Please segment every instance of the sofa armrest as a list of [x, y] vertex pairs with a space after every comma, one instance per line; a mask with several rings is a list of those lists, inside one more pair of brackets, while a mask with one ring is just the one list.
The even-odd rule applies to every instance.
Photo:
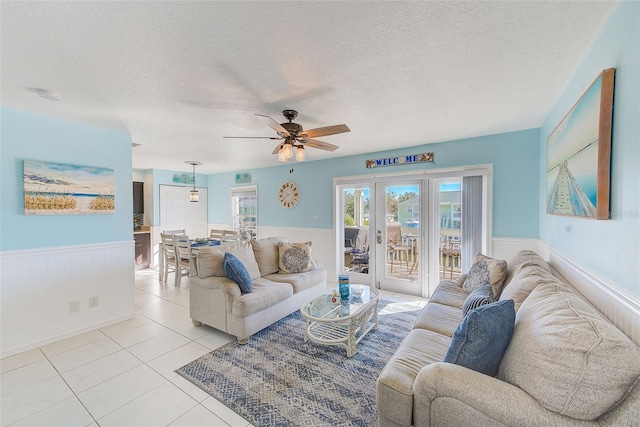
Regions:
[[226, 277], [210, 276], [204, 279], [197, 276], [192, 276], [190, 279], [190, 283], [205, 289], [218, 289], [223, 291], [225, 295], [232, 299], [241, 295], [241, 290], [237, 283], [230, 279]]
[[578, 420], [552, 412], [543, 407], [531, 396], [519, 388], [500, 380], [454, 364], [440, 362], [425, 366], [420, 370], [413, 387], [414, 399], [413, 420], [416, 427], [428, 426], [479, 425], [507, 425], [530, 426], [550, 425], [577, 426], [597, 426], [598, 422]]

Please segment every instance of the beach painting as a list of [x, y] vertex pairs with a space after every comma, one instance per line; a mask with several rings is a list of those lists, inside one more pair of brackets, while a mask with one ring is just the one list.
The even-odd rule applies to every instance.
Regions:
[[602, 72], [548, 137], [547, 142], [547, 179], [546, 210], [548, 214], [562, 215], [595, 219], [609, 219], [609, 211], [611, 131], [612, 118], [614, 69], [607, 69]]
[[113, 169], [57, 163], [34, 160], [24, 160], [24, 169], [23, 173], [24, 185], [24, 200], [25, 214], [30, 215], [87, 214], [115, 214], [115, 177]]

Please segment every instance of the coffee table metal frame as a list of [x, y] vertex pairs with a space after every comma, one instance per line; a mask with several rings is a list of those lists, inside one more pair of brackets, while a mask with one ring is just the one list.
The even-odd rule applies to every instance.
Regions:
[[331, 302], [331, 293], [324, 294], [309, 301], [302, 306], [301, 313], [306, 319], [305, 342], [309, 339], [317, 343], [325, 345], [341, 345], [345, 347], [348, 357], [353, 357], [357, 351], [356, 346], [369, 331], [378, 328], [378, 313], [379, 293], [377, 289], [365, 285], [363, 296], [368, 296], [368, 301], [366, 297], [362, 299], [351, 296], [348, 301], [342, 301], [338, 303]]

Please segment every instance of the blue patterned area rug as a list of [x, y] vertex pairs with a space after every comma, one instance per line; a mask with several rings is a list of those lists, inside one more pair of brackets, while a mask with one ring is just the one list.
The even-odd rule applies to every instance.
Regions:
[[357, 346], [357, 353], [349, 359], [343, 346], [326, 346], [304, 341], [305, 319], [297, 312], [253, 335], [247, 345], [241, 346], [234, 341], [180, 368], [176, 372], [226, 405], [255, 426], [377, 426], [378, 416], [375, 401], [377, 377], [412, 326], [420, 309], [416, 304], [381, 301], [379, 305], [379, 328], [368, 333]]

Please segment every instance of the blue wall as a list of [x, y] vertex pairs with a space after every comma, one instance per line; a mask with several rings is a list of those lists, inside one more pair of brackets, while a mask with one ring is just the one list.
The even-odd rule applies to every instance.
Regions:
[[[499, 237], [537, 238], [539, 217], [538, 201], [539, 187], [538, 177], [540, 153], [538, 128], [516, 132], [471, 138], [375, 153], [302, 163], [294, 163], [295, 173], [289, 174], [289, 164], [247, 171], [252, 174], [252, 183], [258, 186], [259, 226], [283, 226], [333, 229], [333, 177], [407, 172], [424, 169], [435, 169], [492, 163], [494, 168], [493, 209], [493, 235]], [[209, 223], [230, 223], [229, 188], [234, 186], [235, 173], [222, 173], [209, 176]], [[434, 152], [435, 162], [382, 168], [366, 169], [364, 160], [404, 154], [414, 154], [422, 152]], [[301, 192], [300, 203], [293, 209], [283, 209], [277, 201], [278, 191], [281, 184], [289, 180], [296, 182]]]
[[[0, 251], [110, 242], [132, 240], [132, 192], [131, 143], [130, 136], [126, 133], [102, 129], [83, 124], [6, 108], [1, 108], [0, 113], [1, 123], [0, 138], [1, 156], [1, 203], [0, 208], [1, 228]], [[69, 215], [24, 215], [23, 172], [23, 163], [25, 159], [39, 160], [115, 169], [116, 209], [115, 214]]]
[[[640, 165], [640, 3], [635, 1], [623, 1], [613, 13], [580, 66], [544, 122], [540, 135], [541, 159], [539, 176], [540, 180], [540, 238], [549, 245], [636, 295], [640, 297], [640, 175], [638, 171]], [[546, 138], [604, 68], [616, 67], [614, 96], [611, 172], [611, 219], [602, 221], [547, 215], [545, 207], [545, 188]]]

